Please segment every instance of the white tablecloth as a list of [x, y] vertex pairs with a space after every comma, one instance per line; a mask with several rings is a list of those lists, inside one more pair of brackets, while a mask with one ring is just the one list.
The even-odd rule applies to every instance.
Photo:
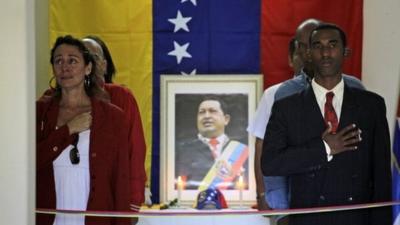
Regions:
[[[168, 216], [164, 215], [156, 216], [140, 217], [139, 220], [138, 225], [251, 225], [270, 225], [270, 219], [266, 218], [261, 215], [246, 215], [231, 214], [227, 215], [184, 215]], [[161, 210], [164, 212], [169, 212], [173, 213], [182, 211], [190, 213], [199, 211], [195, 209], [187, 209], [183, 210], [173, 209], [168, 209], [166, 210]], [[236, 212], [232, 209], [224, 209], [218, 211], [222, 212]], [[144, 212], [161, 212], [158, 210], [144, 210]], [[255, 211], [249, 209], [248, 211]], [[205, 210], [200, 210], [203, 212]]]

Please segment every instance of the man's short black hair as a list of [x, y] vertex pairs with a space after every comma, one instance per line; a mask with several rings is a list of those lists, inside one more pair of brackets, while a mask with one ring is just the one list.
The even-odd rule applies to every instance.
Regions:
[[222, 111], [224, 115], [229, 114], [227, 105], [223, 99], [219, 96], [215, 94], [209, 94], [202, 96], [198, 105], [205, 101], [216, 101], [220, 103], [220, 106]]
[[345, 32], [338, 26], [334, 24], [328, 23], [322, 23], [319, 25], [311, 31], [309, 39], [309, 44], [311, 47], [312, 41], [312, 39], [313, 33], [319, 30], [328, 30], [326, 29], [332, 30], [336, 30], [338, 31], [344, 48], [348, 47], [347, 46], [347, 40]]

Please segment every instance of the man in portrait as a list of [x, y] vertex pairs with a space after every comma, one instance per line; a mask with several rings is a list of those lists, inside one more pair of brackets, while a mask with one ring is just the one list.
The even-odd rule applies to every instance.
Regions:
[[231, 139], [226, 133], [226, 128], [233, 119], [229, 113], [226, 104], [223, 99], [216, 95], [205, 95], [200, 99], [197, 109], [197, 135], [183, 140], [178, 140], [176, 144], [175, 161], [175, 176], [181, 176], [185, 182], [185, 189], [197, 189], [201, 191], [208, 188], [231, 189], [235, 188], [235, 182], [241, 175], [246, 178], [245, 171], [249, 152], [247, 145], [239, 141]]

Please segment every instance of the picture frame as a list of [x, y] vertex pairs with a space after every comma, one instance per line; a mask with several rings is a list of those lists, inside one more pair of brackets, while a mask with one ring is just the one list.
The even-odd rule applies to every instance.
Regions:
[[[181, 205], [194, 206], [198, 193], [206, 188], [209, 183], [205, 182], [206, 178], [202, 179], [200, 183], [192, 182], [191, 177], [195, 177], [194, 173], [201, 171], [203, 169], [186, 169], [188, 164], [211, 165], [207, 170], [207, 178], [211, 174], [210, 170], [218, 167], [216, 158], [211, 164], [201, 162], [199, 158], [193, 159], [188, 163], [190, 156], [195, 156], [200, 150], [193, 146], [182, 151], [182, 147], [193, 141], [198, 143], [199, 132], [197, 119], [199, 104], [211, 96], [223, 102], [229, 112], [229, 123], [225, 126], [225, 131], [230, 143], [236, 143], [241, 146], [247, 146], [247, 160], [240, 167], [240, 172], [231, 168], [236, 168], [233, 163], [228, 165], [234, 175], [219, 184], [228, 186], [218, 186], [225, 198], [229, 206], [240, 205], [245, 205], [249, 206], [255, 203], [256, 197], [256, 190], [254, 170], [254, 158], [255, 140], [246, 130], [249, 122], [254, 116], [258, 102], [262, 94], [263, 78], [261, 74], [244, 74], [242, 75], [197, 75], [193, 76], [173, 75], [161, 75], [160, 94], [160, 127], [161, 131], [160, 142], [160, 202], [170, 202], [177, 198]], [[224, 157], [225, 147], [220, 158]], [[185, 173], [184, 177], [176, 173]], [[220, 175], [214, 177], [222, 177]]]

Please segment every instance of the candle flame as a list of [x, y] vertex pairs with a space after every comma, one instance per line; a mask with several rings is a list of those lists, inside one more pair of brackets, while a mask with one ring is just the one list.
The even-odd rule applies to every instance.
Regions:
[[237, 183], [237, 188], [242, 189], [244, 189], [244, 184], [243, 177], [244, 176], [240, 175], [238, 180]]
[[184, 183], [181, 176], [178, 176], [177, 181], [177, 186], [178, 190], [182, 190], [184, 187]]

